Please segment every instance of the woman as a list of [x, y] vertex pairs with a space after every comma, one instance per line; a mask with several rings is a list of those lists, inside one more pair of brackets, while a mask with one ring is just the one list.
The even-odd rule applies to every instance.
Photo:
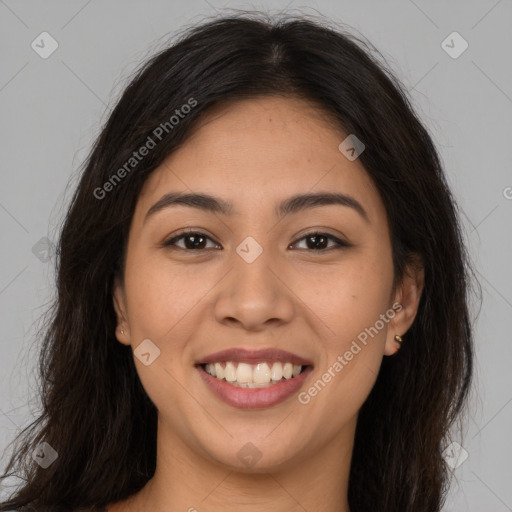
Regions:
[[471, 384], [473, 351], [467, 292], [468, 270], [456, 208], [431, 139], [413, 111], [400, 84], [371, 54], [368, 45], [337, 29], [304, 18], [272, 20], [264, 15], [249, 14], [221, 18], [190, 29], [175, 43], [145, 63], [127, 87], [92, 150], [66, 218], [59, 243], [58, 293], [41, 356], [43, 411], [11, 459], [5, 474], [25, 468], [26, 483], [1, 509], [135, 511], [299, 510], [341, 512], [388, 511], [440, 511], [447, 490], [449, 472], [443, 457], [450, 428], [463, 411]]

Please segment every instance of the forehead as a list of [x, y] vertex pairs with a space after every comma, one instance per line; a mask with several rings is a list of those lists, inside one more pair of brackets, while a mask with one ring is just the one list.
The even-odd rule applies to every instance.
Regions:
[[337, 147], [349, 135], [335, 124], [329, 114], [300, 99], [277, 97], [262, 97], [216, 106], [205, 113], [191, 136], [156, 169], [146, 181], [139, 199], [138, 209], [142, 215], [164, 194], [173, 191], [192, 193], [206, 193], [227, 199], [235, 205], [237, 211], [247, 210], [253, 213], [267, 205], [269, 210], [282, 200], [292, 195], [308, 192], [323, 191], [339, 192], [357, 197], [372, 219], [385, 216], [385, 210], [375, 186], [359, 160], [349, 161]]

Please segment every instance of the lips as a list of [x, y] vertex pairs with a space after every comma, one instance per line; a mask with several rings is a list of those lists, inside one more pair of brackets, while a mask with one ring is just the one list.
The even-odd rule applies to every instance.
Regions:
[[229, 349], [210, 354], [196, 361], [196, 365], [226, 361], [243, 362], [250, 364], [255, 364], [263, 362], [271, 363], [274, 362], [281, 362], [283, 363], [290, 362], [295, 365], [308, 366], [312, 366], [312, 362], [292, 353], [278, 349], [271, 349], [249, 350], [241, 348]]
[[[214, 353], [197, 360], [195, 365], [199, 372], [201, 378], [211, 392], [224, 402], [232, 406], [242, 409], [266, 408], [277, 404], [285, 400], [301, 388], [313, 369], [311, 361], [289, 352], [277, 349], [265, 349], [252, 351], [247, 349], [237, 348]], [[245, 378], [245, 372], [250, 370], [250, 365], [267, 367], [267, 365], [280, 368], [284, 362], [289, 374], [281, 376], [273, 374], [277, 381], [269, 382], [269, 375], [265, 378], [266, 384], [245, 384], [238, 382], [229, 382], [223, 378], [208, 374], [214, 369], [210, 367], [215, 365], [222, 375], [224, 369], [231, 368], [235, 365], [242, 366], [244, 375], [239, 374], [239, 369], [237, 369], [236, 377], [225, 375], [228, 380], [240, 379], [244, 382], [249, 382], [251, 378]], [[292, 377], [290, 370], [293, 364], [295, 370]], [[258, 376], [255, 380], [260, 380]]]
[[299, 391], [313, 370], [311, 366], [306, 367], [302, 373], [292, 379], [286, 380], [265, 388], [255, 389], [236, 387], [225, 381], [216, 378], [207, 373], [199, 366], [199, 374], [208, 389], [218, 398], [222, 401], [234, 407], [241, 409], [249, 409], [266, 408], [277, 405]]

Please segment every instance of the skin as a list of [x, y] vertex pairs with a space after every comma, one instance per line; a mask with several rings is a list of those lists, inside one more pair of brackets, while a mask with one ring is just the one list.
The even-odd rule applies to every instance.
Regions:
[[[384, 355], [391, 356], [397, 351], [396, 334], [403, 335], [414, 321], [423, 285], [423, 271], [411, 269], [394, 290], [392, 256], [386, 212], [379, 194], [359, 160], [349, 161], [337, 147], [347, 136], [311, 104], [292, 98], [266, 97], [236, 102], [210, 111], [193, 135], [148, 178], [138, 200], [129, 235], [124, 282], [115, 281], [113, 300], [118, 319], [116, 334], [118, 341], [135, 349], [147, 337], [160, 349], [160, 355], [149, 367], [134, 357], [141, 383], [159, 411], [156, 473], [143, 489], [126, 500], [109, 505], [108, 512], [148, 510], [217, 511], [348, 511], [347, 488], [358, 411], [373, 387]], [[201, 357], [223, 349], [238, 347], [253, 349], [278, 347], [313, 361], [314, 369], [300, 391], [307, 390], [351, 345], [356, 336], [377, 321], [397, 301], [403, 307], [333, 379], [306, 405], [299, 403], [296, 394], [271, 407], [253, 410], [238, 409], [219, 400], [203, 382], [194, 363]], [[352, 208], [338, 205], [323, 206], [276, 218], [273, 206], [294, 194], [320, 191], [339, 192], [352, 196], [365, 208], [368, 221]], [[165, 194], [172, 191], [208, 193], [232, 202], [236, 214], [230, 216], [183, 206], [168, 207], [145, 219], [146, 212]], [[191, 238], [178, 240], [174, 250], [161, 244], [188, 226], [209, 236], [201, 250], [184, 248]], [[316, 229], [349, 242], [352, 246], [329, 250], [337, 244], [331, 239], [326, 247], [313, 252], [315, 245], [303, 237]], [[264, 249], [261, 255], [250, 265], [234, 250], [249, 235]], [[262, 454], [255, 467], [246, 468], [236, 455], [250, 440]]]

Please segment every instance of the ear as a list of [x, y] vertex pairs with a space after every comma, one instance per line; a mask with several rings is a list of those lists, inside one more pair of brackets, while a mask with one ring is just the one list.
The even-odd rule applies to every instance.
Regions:
[[399, 345], [394, 338], [397, 335], [403, 336], [411, 326], [416, 316], [424, 285], [424, 267], [419, 255], [414, 255], [405, 269], [403, 279], [397, 287], [393, 295], [393, 308], [396, 312], [394, 318], [389, 321], [384, 354], [387, 355], [394, 355], [399, 349]]
[[126, 310], [126, 301], [124, 289], [119, 280], [118, 277], [115, 277], [113, 287], [113, 304], [117, 320], [116, 333], [116, 337], [119, 342], [126, 345], [130, 345], [130, 333]]

